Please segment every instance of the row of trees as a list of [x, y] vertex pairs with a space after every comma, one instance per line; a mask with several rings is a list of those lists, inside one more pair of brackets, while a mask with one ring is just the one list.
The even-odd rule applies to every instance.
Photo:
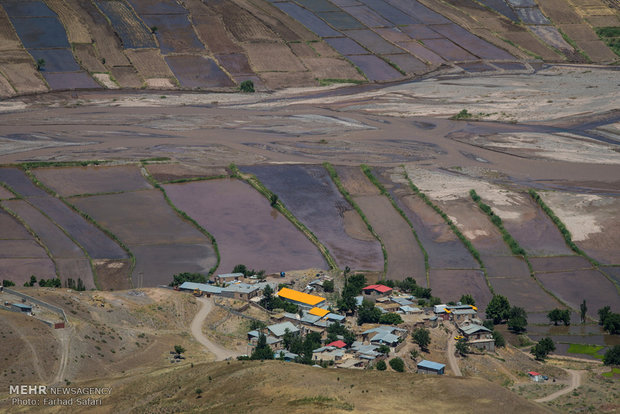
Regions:
[[[41, 287], [45, 287], [62, 288], [62, 283], [60, 278], [43, 279], [37, 280], [36, 275], [31, 275], [30, 280], [24, 283], [23, 287], [32, 287], [37, 284]], [[86, 290], [85, 286], [81, 278], [78, 277], [77, 284], [73, 278], [68, 278], [65, 282], [65, 287], [75, 290], [82, 291]], [[7, 280], [3, 280], [3, 286], [7, 287], [16, 285], [11, 281]]]
[[507, 298], [502, 295], [494, 295], [487, 307], [486, 312], [486, 317], [491, 320], [496, 324], [507, 323], [508, 328], [518, 333], [525, 331], [527, 326], [527, 314], [524, 309], [516, 306], [511, 307]]
[[599, 320], [599, 324], [610, 334], [620, 334], [620, 314], [612, 312], [610, 306], [606, 306], [598, 310]]

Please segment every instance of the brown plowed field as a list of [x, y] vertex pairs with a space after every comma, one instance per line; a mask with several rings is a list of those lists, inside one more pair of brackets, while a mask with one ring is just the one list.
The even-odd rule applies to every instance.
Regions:
[[46, 85], [41, 79], [39, 74], [35, 69], [34, 63], [31, 57], [24, 52], [19, 51], [16, 56], [10, 58], [6, 56], [7, 52], [2, 52], [2, 56], [0, 56], [0, 72], [7, 78], [18, 93], [22, 94], [31, 93], [46, 92], [48, 89]]
[[174, 181], [172, 180], [185, 179], [230, 175], [226, 168], [222, 167], [213, 167], [201, 165], [168, 164], [151, 164], [146, 166], [147, 170], [152, 177], [159, 182]]
[[260, 74], [260, 76], [268, 87], [272, 89], [290, 88], [294, 87], [313, 86], [317, 84], [314, 75], [308, 71], [302, 72], [264, 72]]
[[76, 12], [89, 30], [101, 58], [105, 59], [106, 63], [109, 67], [129, 65], [129, 62], [123, 53], [118, 37], [116, 36], [108, 22], [95, 6], [93, 2], [76, 0], [65, 0], [70, 8]]
[[41, 168], [34, 170], [35, 176], [43, 183], [64, 197], [82, 194], [90, 194], [131, 191], [152, 188], [141, 174], [139, 167], [134, 165], [116, 166], [112, 167], [104, 166], [71, 167], [67, 168]]
[[105, 260], [100, 259], [96, 260], [93, 260], [93, 266], [97, 275], [97, 283], [100, 289], [105, 290], [118, 290], [129, 289], [132, 287], [130, 274], [131, 264], [128, 260]]
[[22, 48], [21, 42], [11, 23], [9, 18], [4, 9], [0, 7], [0, 51], [17, 50]]
[[343, 59], [320, 57], [316, 57], [314, 58], [303, 58], [301, 59], [303, 63], [311, 72], [316, 78], [323, 79], [351, 79], [361, 81], [365, 80], [365, 77], [358, 72], [349, 62]]
[[545, 0], [544, 2], [540, 2], [539, 6], [544, 14], [552, 20], [556, 24], [568, 24], [581, 23], [582, 21], [581, 17], [577, 14], [571, 6], [570, 3], [564, 0]]
[[79, 43], [88, 44], [93, 43], [88, 29], [75, 10], [69, 7], [65, 1], [61, 0], [46, 0], [45, 2], [58, 16], [66, 31], [69, 43]]
[[0, 73], [0, 97], [9, 97], [15, 95], [15, 91], [10, 84], [6, 78]]
[[351, 237], [358, 240], [371, 241], [375, 241], [376, 239], [369, 230], [366, 224], [356, 211], [352, 210], [343, 212], [344, 229], [347, 234]]
[[112, 75], [120, 86], [124, 88], [140, 88], [143, 83], [138, 74], [134, 68], [130, 66], [114, 66], [110, 71]]
[[30, 280], [30, 275], [35, 275], [37, 279], [50, 279], [56, 277], [55, 268], [54, 264], [50, 258], [21, 258], [17, 259], [13, 258], [9, 259], [0, 258], [0, 279], [5, 279], [10, 280], [16, 284], [16, 286], [22, 286], [25, 282]]
[[581, 269], [590, 269], [592, 266], [587, 259], [581, 256], [572, 255], [574, 256], [543, 257], [530, 257], [529, 259], [535, 272], [537, 273], [556, 272], [567, 271]]
[[561, 304], [543, 290], [530, 276], [525, 277], [497, 277], [489, 278], [491, 284], [496, 294], [503, 295], [507, 297], [511, 305], [521, 307], [528, 312], [537, 312], [548, 311], [555, 308], [561, 307]]
[[237, 53], [243, 53], [243, 49], [233, 41], [226, 29], [224, 24], [219, 16], [211, 15], [197, 15], [193, 14], [192, 18], [196, 32], [202, 41], [212, 53], [216, 54]]
[[371, 182], [367, 178], [360, 168], [361, 167], [356, 167], [336, 166], [335, 168], [342, 184], [349, 193], [356, 196], [380, 195], [379, 189]]
[[166, 63], [163, 57], [157, 49], [135, 49], [131, 50], [127, 50], [126, 53], [131, 62], [141, 75], [144, 78], [157, 78], [161, 77], [168, 78], [174, 78], [174, 75]]
[[252, 68], [257, 72], [283, 71], [288, 72], [302, 72], [307, 70], [296, 56], [295, 56], [287, 45], [280, 43], [262, 42], [244, 44]]
[[101, 63], [101, 59], [99, 58], [93, 45], [91, 44], [75, 44], [73, 47], [73, 51], [77, 59], [86, 70], [92, 73], [95, 72], [106, 72], [107, 68]]
[[245, 8], [258, 18], [274, 32], [278, 34], [281, 38], [287, 42], [302, 40], [305, 41], [315, 41], [319, 39], [316, 35], [298, 22], [268, 2], [257, 0], [237, 0], [238, 4]]
[[[458, 301], [463, 294], [471, 294], [476, 301], [479, 312], [483, 312], [492, 297], [492, 295], [485, 281], [482, 271], [476, 270], [453, 270], [431, 269], [430, 274], [430, 286], [432, 290], [432, 295], [440, 298], [444, 303], [450, 301]], [[421, 280], [417, 280], [418, 284], [424, 285]]]
[[254, 17], [254, 16], [232, 2], [220, 2], [216, 8], [219, 13], [223, 17], [223, 21], [227, 29], [238, 42], [268, 41], [273, 42], [278, 41], [279, 37], [259, 20]]
[[82, 280], [86, 289], [96, 289], [90, 263], [88, 259], [63, 259], [55, 259], [56, 266], [64, 287], [64, 283], [68, 278], [72, 278], [77, 284], [78, 278]]
[[188, 214], [211, 233], [217, 241], [221, 259], [218, 272], [223, 273], [232, 271], [235, 265], [242, 263], [257, 270], [262, 269], [268, 273], [311, 268], [326, 268], [325, 261], [315, 246], [284, 217], [269, 205], [269, 201], [247, 184], [232, 179], [202, 181], [191, 183], [166, 185], [165, 189], [172, 202], [180, 209]]
[[0, 234], [0, 239], [13, 240], [28, 240], [33, 239], [31, 234], [27, 230], [20, 222], [8, 213], [3, 210], [5, 209], [0, 209], [0, 228], [3, 230]]
[[539, 56], [541, 56], [544, 60], [555, 61], [559, 61], [564, 59], [562, 56], [555, 52], [544, 44], [536, 37], [532, 33], [526, 32], [508, 32], [503, 34], [503, 37], [517, 44]]
[[611, 306], [612, 311], [616, 312], [620, 311], [620, 296], [615, 286], [599, 272], [595, 270], [581, 270], [572, 272], [537, 274], [537, 277], [543, 284], [548, 289], [561, 299], [575, 309], [579, 309], [579, 306], [585, 298], [588, 306], [588, 314], [593, 317], [597, 317], [597, 310], [607, 305]]

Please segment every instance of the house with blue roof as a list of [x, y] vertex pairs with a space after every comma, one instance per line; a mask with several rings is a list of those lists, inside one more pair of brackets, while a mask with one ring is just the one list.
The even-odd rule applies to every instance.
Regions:
[[417, 372], [423, 374], [444, 375], [445, 365], [440, 363], [435, 362], [426, 360], [423, 360], [417, 364]]

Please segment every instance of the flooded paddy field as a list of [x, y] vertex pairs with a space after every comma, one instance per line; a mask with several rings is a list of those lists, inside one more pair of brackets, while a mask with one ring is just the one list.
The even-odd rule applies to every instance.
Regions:
[[212, 234], [217, 241], [221, 259], [218, 269], [219, 273], [231, 272], [236, 264], [246, 264], [250, 269], [265, 270], [269, 273], [299, 269], [317, 268], [326, 269], [326, 263], [317, 248], [286, 218], [270, 206], [268, 200], [247, 184], [235, 179], [222, 179], [180, 184], [169, 184], [164, 187], [173, 204], [189, 215]]
[[342, 268], [349, 265], [350, 269], [378, 271], [383, 269], [383, 258], [379, 242], [351, 238], [345, 228], [344, 213], [354, 210], [352, 206], [345, 200], [331, 180], [323, 166], [304, 166], [292, 165], [276, 166], [252, 166], [242, 167], [242, 171], [256, 175], [263, 184], [280, 198], [288, 209], [313, 232], [326, 246]]

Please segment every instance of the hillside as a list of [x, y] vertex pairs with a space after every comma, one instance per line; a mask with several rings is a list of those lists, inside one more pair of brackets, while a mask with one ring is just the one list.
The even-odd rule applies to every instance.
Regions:
[[354, 1], [303, 0], [291, 1], [241, 0], [227, 1], [173, 0], [160, 1], [150, 0], [47, 0], [25, 1], [3, 0], [0, 4], [0, 97], [70, 89], [138, 89], [233, 90], [248, 79], [260, 90], [337, 83], [387, 82], [413, 78], [440, 68], [444, 71], [465, 73], [528, 72], [537, 68], [526, 62], [588, 62], [609, 64], [619, 58], [607, 45], [617, 45], [619, 10], [603, 0], [578, 1], [490, 0]]

